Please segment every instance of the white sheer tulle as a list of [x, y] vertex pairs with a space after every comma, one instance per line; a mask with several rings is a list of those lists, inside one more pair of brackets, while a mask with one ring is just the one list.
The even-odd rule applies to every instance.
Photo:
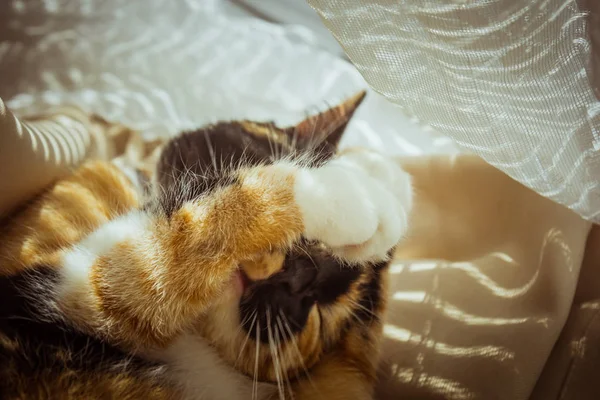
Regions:
[[[245, 118], [276, 121], [283, 124], [300, 121], [308, 112], [323, 108], [369, 86], [349, 62], [322, 49], [312, 31], [300, 25], [280, 25], [256, 18], [225, 0], [164, 1], [160, 0], [131, 1], [127, 0], [45, 0], [33, 1], [9, 0], [0, 2], [0, 96], [16, 114], [42, 111], [55, 104], [75, 104], [104, 117], [142, 130], [149, 136], [170, 134], [222, 119]], [[453, 145], [430, 132], [425, 132], [398, 112], [396, 106], [372, 91], [357, 114], [343, 145], [366, 145], [397, 154], [419, 154], [432, 151], [452, 151]]]
[[477, 1], [455, 0], [309, 0], [371, 87], [403, 108], [404, 112], [452, 138], [463, 148], [479, 155], [514, 178], [545, 196], [563, 204], [590, 220], [600, 221], [600, 105], [594, 94], [593, 38], [600, 32], [597, 15], [599, 7], [594, 0], [493, 0]]

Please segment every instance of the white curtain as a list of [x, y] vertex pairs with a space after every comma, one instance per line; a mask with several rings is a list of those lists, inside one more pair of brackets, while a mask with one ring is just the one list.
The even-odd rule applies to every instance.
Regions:
[[517, 180], [541, 194], [567, 206], [589, 220], [600, 221], [600, 104], [594, 94], [598, 70], [596, 62], [600, 48], [599, 1], [551, 0], [308, 0], [343, 47], [349, 57], [372, 88], [403, 108], [404, 112], [452, 138], [462, 147], [479, 155]]
[[[0, 2], [0, 97], [16, 115], [42, 112], [55, 105], [73, 104], [112, 120], [141, 130], [148, 136], [171, 134], [219, 120], [242, 118], [275, 121], [282, 124], [295, 123], [307, 114], [369, 87], [352, 64], [322, 49], [316, 35], [305, 26], [270, 23], [246, 12], [232, 2], [223, 0], [197, 0], [175, 1], [151, 0], [9, 0]], [[365, 145], [397, 154], [419, 154], [432, 151], [453, 151], [454, 145], [418, 128], [397, 111], [397, 107], [375, 93], [370, 93], [353, 120], [344, 145]], [[314, 13], [306, 3], [300, 3], [310, 13]]]

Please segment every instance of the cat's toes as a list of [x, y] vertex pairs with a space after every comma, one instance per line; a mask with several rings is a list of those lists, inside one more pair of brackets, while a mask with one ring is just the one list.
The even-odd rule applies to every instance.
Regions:
[[349, 245], [332, 248], [334, 254], [344, 260], [352, 262], [373, 262], [380, 261], [386, 258], [390, 251], [401, 239], [405, 233], [407, 228], [408, 216], [405, 209], [399, 204], [391, 193], [381, 193], [379, 208], [380, 212], [379, 219], [379, 224], [375, 233], [366, 241], [358, 245]]
[[408, 225], [408, 217], [412, 204], [412, 189], [409, 175], [392, 160], [376, 153], [363, 150], [346, 154], [320, 168], [300, 171], [296, 178], [295, 197], [303, 215], [306, 238], [320, 240], [330, 247], [337, 256], [352, 262], [376, 261], [386, 258], [390, 249], [394, 247], [405, 233]]
[[301, 211], [305, 228], [304, 234], [307, 238], [321, 241], [331, 247], [341, 247], [349, 245], [359, 245], [365, 243], [376, 233], [379, 226], [379, 211], [371, 196], [370, 192], [378, 189], [373, 181], [363, 172], [359, 170], [347, 169], [339, 165], [330, 165], [322, 168], [307, 170], [300, 170], [296, 178], [295, 199]]

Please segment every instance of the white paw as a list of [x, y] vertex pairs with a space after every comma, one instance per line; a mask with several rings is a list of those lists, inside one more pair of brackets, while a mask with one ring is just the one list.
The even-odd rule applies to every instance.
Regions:
[[412, 207], [412, 189], [410, 176], [393, 160], [382, 155], [368, 150], [361, 150], [346, 153], [319, 168], [298, 170], [296, 177], [294, 195], [302, 214], [307, 238], [320, 241], [330, 247], [337, 256], [352, 262], [378, 261], [386, 258], [388, 253], [400, 240], [407, 230], [408, 217]]

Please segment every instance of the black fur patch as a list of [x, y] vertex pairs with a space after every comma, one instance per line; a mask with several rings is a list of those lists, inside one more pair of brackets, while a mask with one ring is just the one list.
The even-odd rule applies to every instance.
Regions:
[[381, 292], [381, 275], [384, 270], [389, 264], [387, 261], [386, 263], [378, 264], [374, 266], [369, 280], [361, 284], [359, 288], [362, 294], [359, 305], [355, 311], [356, 317], [361, 321], [366, 323], [370, 322], [374, 319], [378, 318], [378, 310], [380, 306], [382, 293]]
[[163, 211], [169, 216], [186, 202], [194, 199], [220, 186], [225, 186], [235, 181], [230, 166], [234, 165], [255, 166], [263, 164], [272, 163], [277, 155], [281, 156], [289, 154], [289, 149], [268, 139], [251, 133], [245, 130], [240, 122], [223, 122], [193, 131], [183, 133], [170, 141], [162, 151], [157, 168], [157, 182], [159, 186], [160, 196], [159, 202]]
[[[68, 370], [76, 372], [92, 372], [99, 371], [136, 376], [146, 375], [150, 370], [157, 370], [159, 366], [141, 359], [134, 357], [99, 339], [81, 332], [61, 321], [42, 318], [44, 314], [36, 303], [49, 294], [38, 292], [42, 287], [48, 287], [57, 280], [57, 274], [52, 268], [41, 266], [30, 272], [0, 277], [0, 362], [0, 376], [12, 375], [16, 371], [21, 376], [36, 376], [37, 371], [54, 370], [59, 375], [61, 371]], [[10, 392], [11, 382], [0, 379], [0, 398], [4, 398], [2, 394]], [[13, 371], [2, 370], [10, 367]]]
[[[331, 142], [322, 138], [316, 141], [310, 138], [295, 141], [293, 135], [293, 130], [282, 130], [271, 123], [257, 123], [256, 122], [222, 122], [192, 131], [185, 132], [170, 140], [162, 151], [156, 170], [160, 208], [168, 216], [187, 202], [197, 198], [221, 186], [226, 186], [234, 182], [236, 177], [232, 175], [232, 166], [250, 167], [272, 163], [282, 157], [310, 155], [311, 165], [316, 166], [330, 159], [335, 153], [337, 141]], [[265, 132], [278, 139], [276, 141], [258, 130]]]
[[343, 294], [347, 293], [351, 286], [364, 272], [360, 269], [344, 265], [330, 255], [320, 250], [312, 251], [309, 245], [304, 251], [292, 251], [288, 253], [282, 270], [266, 279], [252, 283], [248, 291], [244, 295], [240, 304], [240, 312], [244, 323], [244, 327], [251, 337], [256, 338], [256, 331], [253, 327], [252, 315], [256, 310], [257, 314], [256, 319], [260, 325], [259, 338], [264, 344], [269, 342], [268, 331], [278, 331], [276, 317], [282, 315], [288, 323], [291, 333], [297, 333], [303, 330], [306, 324], [310, 310], [315, 303], [322, 307], [326, 307], [336, 302]]

